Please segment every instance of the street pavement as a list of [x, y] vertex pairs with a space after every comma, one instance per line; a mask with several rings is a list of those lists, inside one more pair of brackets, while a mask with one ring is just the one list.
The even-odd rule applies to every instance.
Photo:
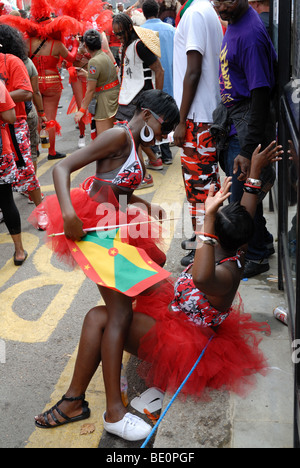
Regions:
[[[211, 401], [205, 402], [195, 402], [190, 398], [183, 402], [177, 398], [160, 424], [154, 445], [155, 449], [175, 447], [180, 448], [198, 449], [203, 448], [293, 448], [293, 420], [294, 386], [292, 356], [292, 345], [289, 334], [288, 327], [273, 316], [273, 310], [279, 306], [286, 306], [284, 292], [278, 291], [277, 254], [277, 243], [275, 242], [276, 253], [270, 258], [270, 270], [262, 275], [241, 282], [239, 290], [244, 303], [245, 313], [250, 313], [255, 320], [269, 323], [271, 330], [271, 336], [262, 335], [262, 341], [260, 346], [268, 361], [267, 375], [265, 377], [258, 375], [255, 388], [246, 397], [242, 398], [230, 393], [216, 391], [211, 394]], [[265, 211], [268, 227], [276, 239], [277, 231], [275, 214], [266, 207]], [[173, 395], [167, 394], [164, 403], [164, 410], [170, 401]]]
[[[73, 271], [59, 263], [44, 244], [44, 234], [34, 229], [27, 220], [33, 208], [22, 195], [15, 194], [15, 199], [21, 214], [24, 245], [30, 256], [21, 268], [13, 267], [13, 247], [4, 224], [0, 225], [0, 412], [0, 448], [88, 448], [137, 450], [143, 442], [129, 443], [108, 434], [103, 430], [102, 414], [105, 410], [105, 391], [100, 367], [89, 387], [86, 397], [93, 412], [90, 420], [68, 425], [50, 431], [35, 429], [34, 416], [56, 403], [67, 390], [73, 371], [83, 318], [88, 310], [101, 302], [96, 286], [79, 270]], [[182, 401], [179, 396], [171, 405], [148, 445], [156, 450], [164, 449], [235, 448], [290, 448], [293, 444], [293, 371], [291, 359], [291, 346], [287, 327], [273, 317], [272, 312], [275, 307], [285, 304], [284, 294], [277, 287], [277, 253], [271, 259], [271, 270], [256, 278], [241, 283], [240, 291], [247, 311], [258, 321], [268, 321], [272, 330], [271, 337], [263, 336], [261, 347], [270, 361], [268, 376], [258, 378], [257, 387], [245, 399], [223, 392], [214, 392], [210, 402]], [[139, 191], [138, 195], [152, 202], [174, 207], [174, 217], [182, 216], [182, 220], [171, 226], [166, 238], [167, 262], [166, 268], [176, 277], [181, 271], [180, 260], [183, 254], [180, 246], [183, 231], [186, 238], [191, 234], [190, 219], [184, 204], [185, 198], [177, 147], [173, 147], [174, 163], [159, 172], [152, 172], [155, 183], [154, 187]], [[57, 142], [57, 150], [69, 154], [76, 150], [79, 133], [75, 127], [73, 115], [65, 115], [72, 95], [66, 75], [58, 117], [63, 131]], [[57, 161], [48, 161], [43, 152], [38, 161], [38, 176], [45, 196], [53, 194], [52, 170]], [[137, 360], [124, 353], [124, 359], [129, 381], [129, 401], [146, 389], [136, 372]], [[74, 174], [71, 186], [76, 187], [96, 169], [92, 165]], [[276, 238], [276, 215], [267, 211], [268, 226]], [[82, 425], [87, 422], [93, 425], [93, 433], [80, 435]], [[164, 400], [164, 410], [173, 396], [167, 393]]]

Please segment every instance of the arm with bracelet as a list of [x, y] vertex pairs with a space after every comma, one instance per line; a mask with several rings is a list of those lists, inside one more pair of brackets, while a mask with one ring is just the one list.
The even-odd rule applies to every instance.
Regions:
[[[231, 178], [226, 178], [220, 191], [214, 194], [214, 186], [211, 187], [205, 205], [205, 217], [203, 227], [196, 232], [199, 244], [195, 256], [192, 273], [195, 286], [205, 294], [212, 305], [221, 311], [225, 304], [227, 305], [234, 299], [241, 277], [241, 273], [236, 265], [242, 265], [239, 260], [241, 255], [240, 249], [245, 250], [253, 231], [253, 220], [256, 210], [258, 196], [261, 190], [260, 174], [263, 168], [273, 162], [280, 161], [283, 152], [280, 146], [276, 146], [276, 142], [272, 142], [264, 151], [260, 153], [261, 145], [257, 147], [252, 156], [249, 177], [245, 183], [244, 192], [241, 202], [223, 204], [230, 197]], [[225, 261], [229, 259], [238, 261]]]
[[277, 146], [275, 140], [262, 152], [260, 154], [261, 144], [257, 147], [252, 156], [250, 171], [249, 177], [247, 179], [244, 185], [244, 193], [241, 201], [241, 205], [244, 206], [249, 213], [254, 218], [256, 210], [257, 202], [257, 198], [261, 191], [262, 183], [260, 177], [261, 172], [265, 167], [273, 162], [280, 161], [283, 153], [281, 146]]
[[78, 123], [85, 114], [87, 112], [89, 105], [92, 100], [95, 93], [96, 89], [97, 82], [93, 80], [88, 80], [87, 89], [86, 93], [81, 104], [81, 107], [75, 115], [75, 122]]

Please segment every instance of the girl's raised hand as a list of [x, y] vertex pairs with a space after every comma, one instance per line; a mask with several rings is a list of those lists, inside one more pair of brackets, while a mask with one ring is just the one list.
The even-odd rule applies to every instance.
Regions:
[[216, 193], [215, 192], [215, 186], [216, 185], [212, 184], [209, 190], [208, 196], [205, 203], [205, 214], [208, 215], [215, 214], [218, 210], [223, 204], [225, 200], [226, 200], [230, 197], [231, 193], [230, 192], [230, 188], [232, 184], [232, 177], [226, 177], [223, 184], [222, 188]]
[[260, 170], [272, 163], [282, 160], [281, 155], [284, 153], [281, 145], [277, 145], [276, 141], [273, 141], [264, 151], [260, 152], [261, 148], [261, 145], [258, 145], [252, 156], [251, 165], [251, 169], [254, 167]]

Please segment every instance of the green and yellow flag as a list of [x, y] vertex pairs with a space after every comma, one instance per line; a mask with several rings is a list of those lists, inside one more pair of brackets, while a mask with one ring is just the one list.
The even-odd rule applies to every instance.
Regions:
[[86, 276], [96, 283], [102, 286], [119, 291], [126, 295], [131, 297], [136, 296], [151, 286], [170, 276], [171, 274], [152, 261], [143, 249], [137, 248], [122, 241], [119, 228], [111, 230], [98, 232], [89, 232], [80, 242], [75, 242], [67, 240], [70, 250], [75, 260], [84, 272]]

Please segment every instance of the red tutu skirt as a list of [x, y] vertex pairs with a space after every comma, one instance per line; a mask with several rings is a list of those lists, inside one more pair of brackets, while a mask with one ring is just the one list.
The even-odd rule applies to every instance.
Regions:
[[203, 357], [183, 388], [180, 395], [185, 396], [190, 395], [196, 398], [209, 398], [209, 389], [227, 390], [245, 396], [256, 383], [255, 373], [266, 375], [268, 365], [264, 356], [259, 348], [259, 344], [262, 339], [257, 332], [264, 332], [270, 335], [270, 326], [266, 323], [260, 323], [253, 321], [250, 314], [243, 313], [242, 301], [237, 294], [236, 305], [232, 306], [229, 317], [215, 331], [208, 327], [202, 327], [189, 321], [184, 313], [173, 312], [169, 310], [169, 305], [172, 301], [174, 294], [174, 283], [170, 279], [163, 282], [160, 288], [148, 295], [139, 296], [134, 305], [135, 312], [146, 314], [154, 318], [157, 322], [141, 341], [138, 356], [143, 362], [139, 365], [139, 373], [149, 387], [157, 387], [163, 390], [175, 393], [196, 363], [204, 348], [208, 345]]
[[[126, 227], [121, 228], [121, 236], [123, 241], [135, 247], [144, 249], [150, 258], [159, 265], [163, 266], [166, 260], [166, 254], [162, 251], [163, 245], [163, 233], [160, 224], [151, 220], [147, 212], [133, 205], [122, 208], [116, 198], [110, 186], [104, 186], [97, 195], [97, 198], [105, 201], [100, 203], [88, 195], [87, 191], [81, 188], [75, 188], [71, 190], [71, 200], [76, 213], [83, 223], [83, 230], [109, 226], [126, 225], [131, 223], [131, 225]], [[46, 213], [48, 217], [48, 224], [46, 232], [46, 243], [61, 261], [74, 268], [78, 266], [73, 257], [68, 246], [65, 235], [50, 237], [54, 234], [63, 233], [64, 229], [64, 224], [59, 203], [56, 195], [46, 197], [43, 203], [38, 206], [29, 217], [29, 221], [36, 227], [39, 213]]]

